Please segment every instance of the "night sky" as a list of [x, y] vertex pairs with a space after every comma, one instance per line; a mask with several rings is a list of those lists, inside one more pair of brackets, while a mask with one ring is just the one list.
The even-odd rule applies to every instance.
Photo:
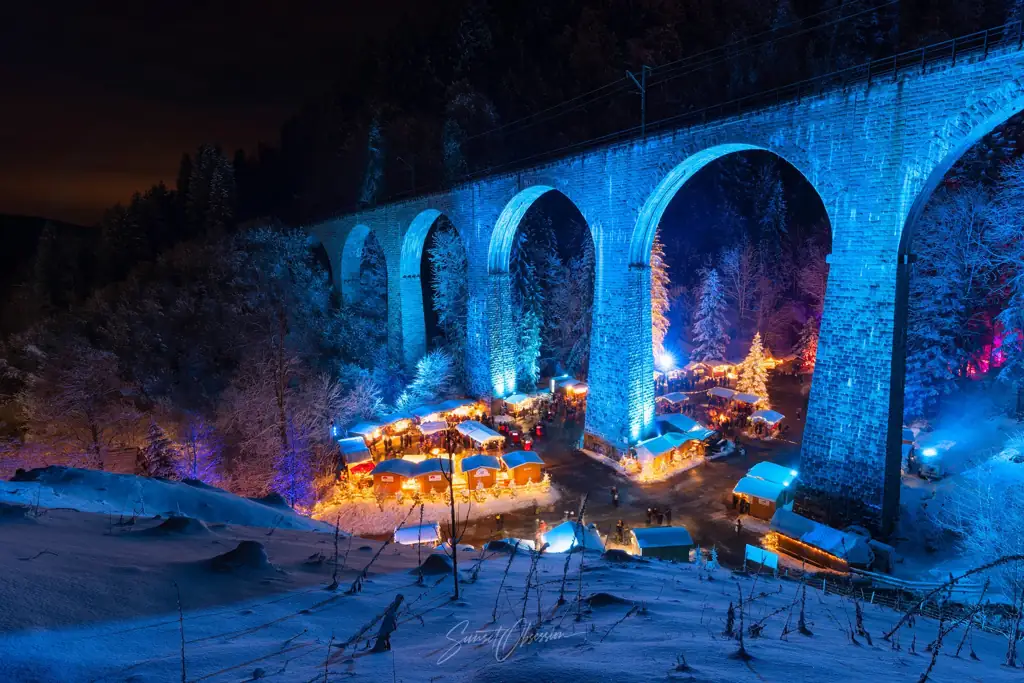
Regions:
[[293, 3], [250, 0], [245, 2], [107, 3], [68, 2], [6, 3], [0, 15], [0, 78], [3, 105], [0, 109], [0, 213], [35, 215], [88, 224], [96, 222], [104, 209], [161, 180], [173, 187], [181, 155], [206, 142], [221, 144], [229, 154], [238, 148], [253, 149], [259, 141], [276, 142], [280, 125], [309, 99], [327, 90], [351, 55], [371, 41], [385, 36], [394, 22], [408, 20], [407, 1], [342, 0]]

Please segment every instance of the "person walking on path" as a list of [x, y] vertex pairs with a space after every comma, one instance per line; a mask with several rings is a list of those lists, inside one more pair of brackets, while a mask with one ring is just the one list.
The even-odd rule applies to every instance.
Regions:
[[616, 525], [617, 538], [619, 543], [624, 543], [624, 527], [623, 520], [619, 519]]
[[652, 508], [648, 507], [647, 512], [647, 525], [649, 526], [652, 524], [653, 512]]
[[496, 531], [500, 532], [504, 530], [503, 529], [504, 521], [502, 515], [499, 513], [495, 515], [495, 525]]
[[666, 508], [665, 516], [667, 525], [670, 526], [672, 525], [672, 512], [670, 507]]
[[738, 536], [741, 534], [743, 525], [741, 519], [737, 517], [735, 524], [736, 535]]

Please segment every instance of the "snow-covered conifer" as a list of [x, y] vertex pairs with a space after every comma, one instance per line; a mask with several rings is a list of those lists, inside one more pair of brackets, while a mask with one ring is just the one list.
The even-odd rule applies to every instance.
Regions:
[[693, 326], [693, 339], [694, 347], [690, 358], [695, 361], [713, 360], [724, 358], [729, 339], [726, 329], [725, 310], [726, 306], [724, 294], [717, 270], [711, 269], [705, 274], [701, 286], [701, 293]]

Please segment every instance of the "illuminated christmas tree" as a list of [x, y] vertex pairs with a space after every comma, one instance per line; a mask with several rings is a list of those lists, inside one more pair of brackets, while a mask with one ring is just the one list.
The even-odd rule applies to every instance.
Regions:
[[764, 350], [759, 331], [753, 339], [747, 356], [738, 368], [737, 390], [741, 393], [753, 394], [767, 399], [767, 376], [768, 370], [765, 360]]

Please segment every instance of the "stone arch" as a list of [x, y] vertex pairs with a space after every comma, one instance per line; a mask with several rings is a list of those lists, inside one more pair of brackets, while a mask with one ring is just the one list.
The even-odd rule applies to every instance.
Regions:
[[[404, 358], [409, 365], [415, 364], [426, 352], [427, 348], [426, 313], [427, 303], [424, 299], [421, 278], [422, 261], [427, 239], [433, 227], [445, 214], [435, 208], [428, 208], [417, 214], [410, 224], [402, 243], [400, 261], [401, 312]], [[461, 233], [452, 222], [453, 227], [465, 246]]]
[[[521, 222], [533, 205], [547, 194], [555, 192], [566, 198], [583, 217], [580, 205], [565, 192], [550, 185], [536, 184], [521, 190], [508, 201], [499, 214], [488, 245], [487, 266], [489, 289], [487, 299], [488, 336], [490, 352], [490, 370], [492, 390], [496, 397], [503, 397], [516, 392], [515, 342], [512, 315], [512, 296], [510, 274], [511, 254]], [[589, 237], [594, 240], [593, 229], [584, 215], [584, 221]]]
[[340, 271], [341, 294], [344, 302], [348, 304], [358, 303], [360, 296], [359, 285], [364, 248], [366, 240], [372, 231], [370, 227], [364, 224], [357, 224], [349, 232], [344, 241], [341, 258]]

